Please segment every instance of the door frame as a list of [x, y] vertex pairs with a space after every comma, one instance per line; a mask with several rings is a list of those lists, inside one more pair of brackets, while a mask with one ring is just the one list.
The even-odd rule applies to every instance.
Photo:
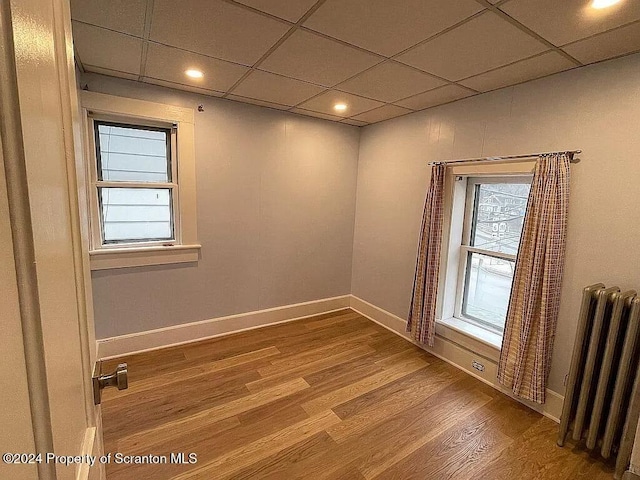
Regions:
[[[82, 216], [85, 209], [80, 207], [86, 200], [85, 179], [78, 175], [84, 152], [71, 29], [70, 4], [65, 0], [0, 0], [0, 113], [3, 120], [0, 127], [1, 163], [4, 169], [15, 273], [16, 297], [22, 336], [11, 340], [22, 345], [29, 404], [25, 410], [30, 412], [34, 452], [62, 454], [103, 454], [100, 408], [94, 405], [91, 378], [96, 357], [96, 348], [88, 249], [88, 224]], [[75, 368], [70, 369], [75, 394], [78, 405], [84, 404], [82, 418], [75, 418], [75, 426], [83, 425], [84, 434], [71, 444], [59, 444], [52, 411], [61, 400], [59, 391], [52, 387], [55, 383], [67, 381], [59, 378], [60, 361], [53, 370], [51, 357], [59, 353], [52, 351], [61, 341], [52, 342], [51, 324], [43, 329], [42, 296], [51, 285], [51, 264], [47, 265], [49, 276], [44, 280], [38, 273], [43, 256], [56, 240], [34, 232], [34, 216], [41, 219], [46, 216], [46, 205], [37, 189], [49, 187], [63, 213], [53, 216], [54, 230], [63, 231], [71, 249], [59, 257], [68, 284], [76, 286], [74, 294], [62, 299], [67, 312], [76, 310], [77, 329], [73, 328], [70, 317], [55, 319], [65, 323], [67, 333], [75, 330], [78, 336], [68, 358]], [[25, 128], [29, 128], [33, 140], [33, 124], [43, 125], [43, 120], [55, 119], [51, 127], [56, 135], [51, 155], [58, 174], [50, 184], [42, 185], [39, 169], [48, 159], [34, 157], [35, 150], [26, 153]], [[90, 469], [86, 463], [65, 469], [51, 462], [36, 463], [38, 479], [103, 479], [105, 475], [103, 464]], [[7, 472], [17, 478], [31, 478], [33, 474], [9, 464]], [[57, 313], [50, 303], [45, 306], [49, 319]], [[54, 451], [55, 445], [71, 449], [66, 452]], [[34, 48], [33, 58], [23, 55]], [[27, 106], [21, 110], [21, 97]]]

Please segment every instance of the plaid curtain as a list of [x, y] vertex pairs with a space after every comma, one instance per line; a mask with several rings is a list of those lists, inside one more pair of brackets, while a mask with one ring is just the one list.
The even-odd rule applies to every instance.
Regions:
[[446, 164], [437, 164], [432, 167], [430, 186], [426, 198], [422, 223], [411, 304], [408, 318], [407, 329], [413, 339], [421, 343], [433, 346], [435, 337], [435, 325], [436, 303], [443, 223], [443, 213], [444, 191]]
[[538, 403], [545, 403], [545, 394], [558, 315], [564, 262], [569, 193], [570, 159], [565, 153], [540, 157], [537, 162], [528, 202], [515, 270], [498, 369], [498, 381], [512, 390], [515, 395]]

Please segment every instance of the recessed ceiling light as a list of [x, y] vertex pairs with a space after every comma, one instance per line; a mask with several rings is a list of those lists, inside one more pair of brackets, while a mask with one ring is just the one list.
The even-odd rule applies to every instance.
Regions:
[[592, 5], [593, 8], [598, 9], [603, 9], [614, 5], [620, 2], [622, 0], [593, 0]]
[[347, 105], [343, 103], [338, 103], [333, 106], [334, 110], [341, 112], [345, 111], [347, 109]]
[[185, 71], [185, 74], [189, 77], [198, 79], [203, 77], [204, 75], [202, 71], [195, 69], [189, 69]]

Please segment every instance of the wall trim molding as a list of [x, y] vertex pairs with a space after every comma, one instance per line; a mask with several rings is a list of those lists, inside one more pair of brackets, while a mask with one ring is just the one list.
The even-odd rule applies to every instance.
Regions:
[[172, 326], [97, 340], [97, 358], [106, 359], [189, 343], [277, 324], [293, 321], [317, 315], [349, 308], [351, 295], [339, 296], [238, 314]]
[[[443, 337], [437, 333], [434, 348], [428, 348], [412, 340], [405, 331], [407, 321], [356, 296], [351, 295], [350, 308], [369, 319], [446, 362], [460, 369], [490, 386], [558, 423], [561, 415], [564, 397], [557, 392], [547, 389], [547, 401], [543, 406], [516, 397], [496, 381], [497, 364], [495, 360], [473, 352], [461, 345]], [[485, 368], [483, 372], [475, 370], [470, 364], [475, 360], [483, 364]]]

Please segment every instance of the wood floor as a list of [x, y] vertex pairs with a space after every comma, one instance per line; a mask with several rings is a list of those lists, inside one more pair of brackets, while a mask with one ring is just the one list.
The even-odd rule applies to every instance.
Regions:
[[[130, 455], [169, 455], [176, 452], [197, 453], [196, 464], [108, 464], [108, 480], [131, 479], [387, 479], [510, 479], [596, 480], [612, 478], [612, 471], [576, 448], [555, 446], [558, 425], [348, 309], [330, 314], [179, 347], [126, 357], [129, 366], [130, 384], [128, 391], [104, 390], [103, 411], [105, 451]], [[115, 360], [104, 367], [115, 366]]]

